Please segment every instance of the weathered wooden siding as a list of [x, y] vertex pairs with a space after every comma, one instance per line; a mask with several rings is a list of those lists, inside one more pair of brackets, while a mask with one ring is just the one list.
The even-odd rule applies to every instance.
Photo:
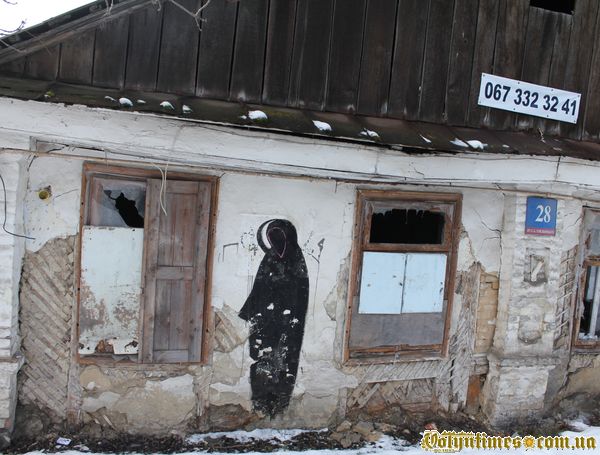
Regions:
[[[103, 20], [100, 26], [33, 54], [19, 57], [1, 67], [3, 74], [114, 88], [142, 89], [233, 101], [394, 118], [502, 130], [542, 131], [548, 134], [588, 140], [600, 140], [600, 105], [596, 98], [600, 84], [600, 21], [598, 0], [577, 0], [573, 16], [532, 7], [527, 0], [308, 0], [213, 0], [204, 10], [201, 32], [190, 17], [169, 3], [159, 12], [153, 7], [133, 11], [129, 17]], [[482, 71], [583, 93], [579, 124], [570, 125], [477, 106], [477, 98]], [[198, 8], [204, 0], [182, 0], [189, 9]]]

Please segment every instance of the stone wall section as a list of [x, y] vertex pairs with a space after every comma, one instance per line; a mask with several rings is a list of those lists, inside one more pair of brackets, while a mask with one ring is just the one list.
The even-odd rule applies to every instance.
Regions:
[[574, 275], [575, 248], [578, 243], [581, 215], [581, 202], [567, 199], [558, 200], [556, 235], [538, 236], [525, 234], [525, 223], [527, 200], [526, 195], [514, 195], [506, 199], [502, 240], [502, 262], [498, 300], [497, 326], [494, 337], [494, 343], [488, 355], [489, 369], [482, 395], [483, 410], [492, 425], [502, 427], [517, 421], [535, 420], [542, 414], [548, 403], [554, 399], [556, 388], [552, 385], [565, 378], [560, 369], [564, 356], [555, 349], [557, 335], [568, 329], [569, 314], [568, 303], [574, 284]]

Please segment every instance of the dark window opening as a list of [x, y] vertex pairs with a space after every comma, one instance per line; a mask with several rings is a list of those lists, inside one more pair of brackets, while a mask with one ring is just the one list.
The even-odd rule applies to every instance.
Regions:
[[583, 297], [583, 313], [581, 317], [579, 329], [579, 339], [596, 340], [600, 334], [600, 316], [599, 312], [600, 300], [600, 280], [598, 280], [598, 266], [587, 267], [585, 290]]
[[134, 228], [143, 229], [144, 223], [146, 196], [146, 181], [128, 180], [110, 177], [94, 177], [90, 180], [89, 191], [89, 201], [87, 212], [86, 225], [90, 226]]
[[114, 198], [110, 190], [105, 190], [104, 192], [108, 198], [114, 201], [115, 207], [123, 220], [128, 227], [137, 228], [144, 228], [144, 218], [139, 213], [135, 200], [127, 199], [123, 193], [121, 192], [118, 197]]
[[548, 10], [572, 15], [575, 8], [575, 0], [530, 0], [530, 6], [544, 9]]
[[444, 235], [445, 214], [443, 213], [424, 210], [408, 209], [394, 209], [381, 213], [376, 213], [372, 215], [370, 234], [370, 243], [411, 244], [442, 244]]

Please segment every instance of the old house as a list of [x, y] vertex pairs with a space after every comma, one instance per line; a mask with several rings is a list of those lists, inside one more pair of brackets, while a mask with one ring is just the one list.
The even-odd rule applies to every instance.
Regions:
[[[107, 11], [102, 0], [4, 39], [0, 47], [0, 218], [0, 423], [9, 432], [14, 425], [17, 400], [26, 412], [38, 410], [57, 422], [97, 425], [134, 432], [274, 426], [322, 427], [361, 410], [377, 416], [386, 410], [472, 412], [499, 427], [520, 419], [538, 418], [570, 395], [600, 393], [600, 280], [600, 136], [600, 4], [595, 0], [556, 2], [518, 0], [212, 0], [202, 11], [201, 25], [171, 1], [122, 0]], [[197, 11], [201, 0], [177, 0], [190, 11]]]

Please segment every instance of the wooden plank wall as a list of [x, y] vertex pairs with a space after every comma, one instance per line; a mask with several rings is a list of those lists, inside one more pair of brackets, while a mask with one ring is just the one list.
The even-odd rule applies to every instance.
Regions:
[[[589, 140], [600, 140], [600, 104], [596, 97], [600, 89], [600, 10], [598, 0], [577, 0], [573, 16], [532, 7], [528, 0], [213, 0], [204, 10], [201, 31], [191, 18], [168, 2], [160, 11], [153, 7], [132, 13], [128, 18], [105, 21], [101, 26], [56, 46], [19, 59], [1, 68], [5, 74], [120, 89], [153, 90], [225, 100], [412, 120], [504, 130], [542, 131], [546, 134]], [[583, 93], [580, 120], [576, 126], [477, 106], [477, 99], [482, 71]], [[207, 0], [178, 0], [193, 11]]]

